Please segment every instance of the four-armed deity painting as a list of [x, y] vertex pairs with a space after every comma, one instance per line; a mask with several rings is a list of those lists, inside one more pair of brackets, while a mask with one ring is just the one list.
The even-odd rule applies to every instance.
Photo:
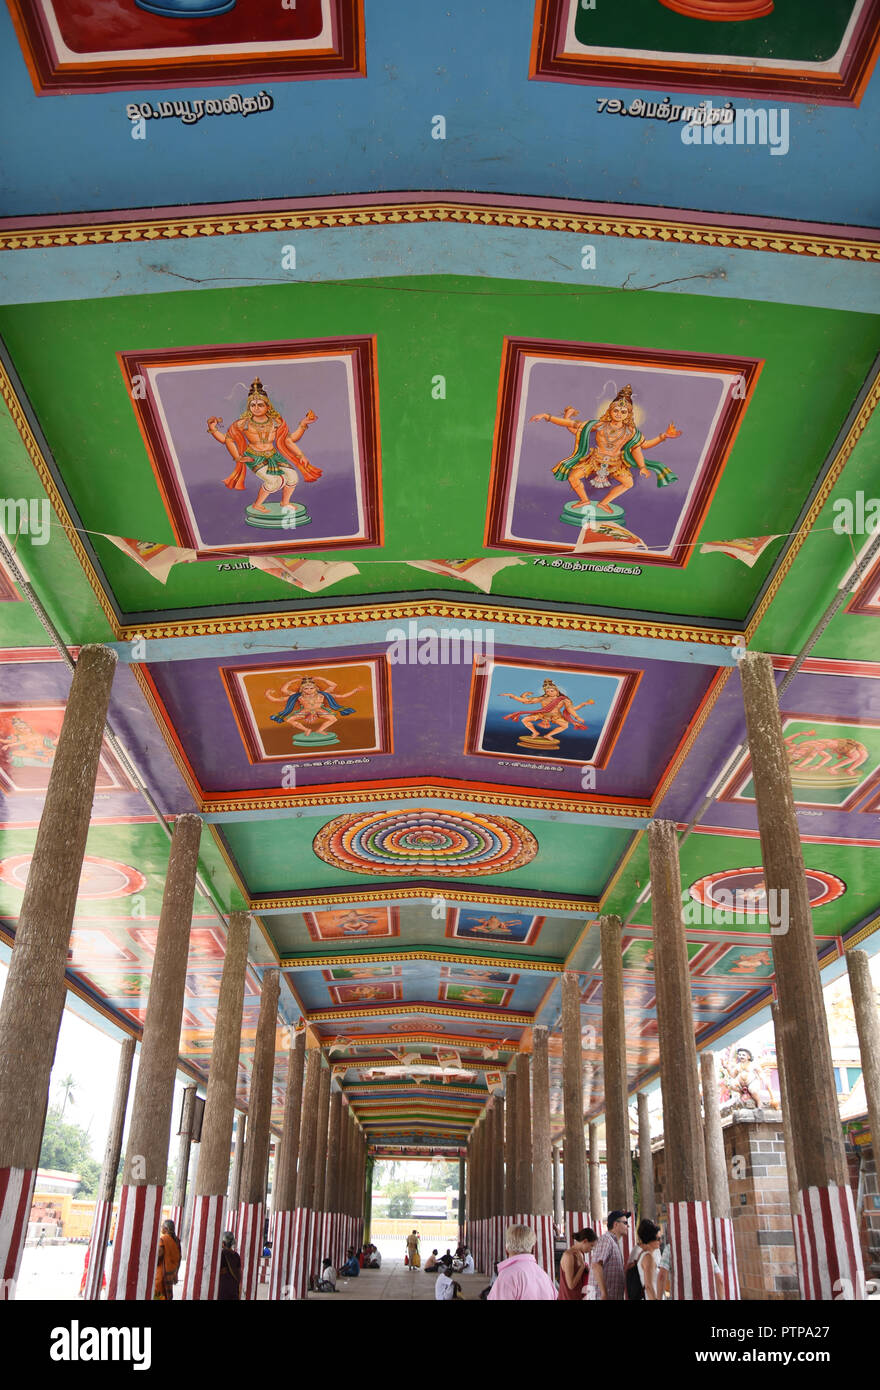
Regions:
[[557, 554], [573, 548], [593, 557], [626, 555], [639, 564], [687, 565], [761, 366], [754, 360], [592, 345], [505, 339], [486, 534], [486, 546]]
[[[364, 75], [363, 0], [207, 0], [10, 0], [10, 9], [35, 88], [39, 94], [90, 91], [183, 88], [204, 83], [254, 82]], [[242, 114], [271, 107], [244, 105], [254, 98], [239, 96], [237, 109], [208, 94], [208, 100], [167, 104], [189, 108], [189, 123], [214, 114], [215, 105], [227, 113]]]
[[640, 673], [605, 668], [595, 669], [494, 658], [474, 667], [465, 752], [506, 758], [512, 753], [542, 761], [564, 762], [605, 767], [621, 730], [640, 679]]
[[[611, 113], [669, 121], [679, 121], [689, 93], [719, 93], [719, 105], [734, 95], [858, 106], [877, 55], [879, 6], [876, 0], [826, 0], [812, 5], [801, 0], [616, 0], [613, 5], [577, 0], [536, 0], [531, 73], [532, 78], [658, 91], [657, 101], [608, 101]], [[682, 92], [681, 102], [659, 96], [659, 91]]]
[[308, 665], [256, 667], [221, 667], [221, 674], [250, 763], [290, 760], [294, 757], [338, 752], [372, 754], [392, 752], [388, 665], [384, 655], [360, 659], [328, 658]]
[[353, 906], [342, 910], [330, 910], [304, 913], [303, 917], [310, 936], [315, 941], [384, 937], [395, 937], [399, 935], [399, 913], [397, 909], [367, 906], [361, 907]]
[[297, 553], [381, 544], [381, 511], [374, 339], [360, 338], [120, 354], [120, 362], [161, 495], [178, 544], [196, 550], [199, 558], [264, 551]]

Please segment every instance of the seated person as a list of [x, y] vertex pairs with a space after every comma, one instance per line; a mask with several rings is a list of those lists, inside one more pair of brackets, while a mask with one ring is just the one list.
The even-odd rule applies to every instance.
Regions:
[[444, 1255], [440, 1258], [439, 1263], [446, 1266], [446, 1270], [447, 1274], [451, 1270], [453, 1262], [453, 1257], [450, 1250], [448, 1248]]
[[457, 1285], [450, 1275], [446, 1265], [441, 1265], [437, 1277], [435, 1288], [435, 1299], [441, 1301], [450, 1301], [455, 1298]]
[[467, 1274], [475, 1272], [475, 1266], [473, 1256], [467, 1247], [464, 1246], [461, 1272]]
[[367, 1248], [367, 1255], [365, 1267], [375, 1269], [381, 1268], [382, 1259], [381, 1254], [376, 1246], [371, 1244]]
[[435, 1248], [427, 1258], [424, 1265], [424, 1272], [432, 1272], [437, 1273], [439, 1268], [439, 1262], [437, 1258], [437, 1251]]
[[325, 1255], [323, 1262], [322, 1271], [316, 1282], [316, 1291], [321, 1292], [336, 1292], [337, 1277], [337, 1273], [331, 1259]]
[[346, 1261], [342, 1266], [339, 1272], [343, 1277], [358, 1277], [360, 1272], [360, 1264], [357, 1253], [352, 1246], [348, 1248]]

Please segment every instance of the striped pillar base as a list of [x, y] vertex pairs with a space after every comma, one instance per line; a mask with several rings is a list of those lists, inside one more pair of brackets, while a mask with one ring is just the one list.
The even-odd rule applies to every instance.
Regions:
[[499, 1263], [506, 1258], [505, 1240], [506, 1220], [502, 1214], [493, 1218], [492, 1243], [491, 1257], [493, 1261], [493, 1267], [495, 1262]]
[[256, 1301], [260, 1272], [260, 1262], [262, 1257], [265, 1211], [262, 1203], [242, 1203], [239, 1208], [238, 1231], [238, 1243], [241, 1260], [241, 1283], [240, 1296], [242, 1300]]
[[286, 1300], [291, 1297], [293, 1246], [295, 1227], [295, 1212], [291, 1210], [279, 1210], [274, 1217], [272, 1252], [269, 1280], [269, 1299], [273, 1301]]
[[196, 1195], [193, 1199], [192, 1219], [187, 1251], [183, 1299], [191, 1301], [214, 1301], [217, 1297], [219, 1284], [221, 1241], [225, 1229], [226, 1193], [218, 1195]]
[[306, 1208], [296, 1208], [294, 1215], [294, 1225], [292, 1249], [290, 1287], [291, 1299], [304, 1300], [308, 1289], [308, 1272], [310, 1261], [311, 1223], [312, 1213]]
[[724, 1283], [724, 1299], [728, 1301], [740, 1301], [741, 1297], [734, 1240], [733, 1223], [730, 1218], [714, 1218], [715, 1257], [721, 1271]]
[[811, 1187], [801, 1190], [803, 1215], [796, 1218], [799, 1247], [799, 1273], [801, 1280], [801, 1298], [806, 1301], [863, 1301], [866, 1297], [866, 1283], [851, 1189], [847, 1186]]
[[14, 1297], [26, 1235], [36, 1175], [36, 1171], [8, 1167], [0, 1169], [0, 1301], [11, 1301]]
[[162, 1213], [161, 1201], [163, 1189], [158, 1186], [141, 1186], [125, 1185], [122, 1189], [113, 1255], [112, 1270], [107, 1293], [108, 1300], [143, 1301], [152, 1300], [157, 1264], [158, 1245]]
[[668, 1223], [669, 1237], [672, 1248], [672, 1296], [674, 1300], [695, 1301], [715, 1301], [716, 1293], [711, 1253], [711, 1216], [708, 1202], [679, 1202], [668, 1204]]
[[596, 1230], [597, 1236], [602, 1233], [599, 1226], [593, 1226], [593, 1219], [588, 1212], [570, 1212], [566, 1211], [564, 1219], [565, 1238], [567, 1247], [572, 1244], [574, 1232], [584, 1229], [591, 1228]]
[[106, 1254], [112, 1216], [112, 1202], [98, 1200], [96, 1204], [88, 1252], [88, 1264], [82, 1296], [84, 1300], [99, 1300], [103, 1281]]
[[537, 1214], [532, 1217], [527, 1222], [536, 1233], [536, 1242], [533, 1253], [539, 1266], [555, 1281], [555, 1253], [553, 1219], [551, 1214]]

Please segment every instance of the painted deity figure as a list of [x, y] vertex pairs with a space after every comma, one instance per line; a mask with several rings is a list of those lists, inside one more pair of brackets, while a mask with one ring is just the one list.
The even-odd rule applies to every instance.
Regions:
[[723, 1058], [723, 1074], [732, 1099], [746, 1108], [756, 1108], [771, 1107], [773, 1103], [772, 1093], [764, 1067], [754, 1059], [752, 1052], [746, 1048], [737, 1048], [735, 1054], [731, 1048]]
[[7, 737], [0, 737], [0, 749], [7, 751], [12, 766], [19, 767], [30, 766], [45, 767], [52, 763], [58, 739], [51, 736], [38, 733], [23, 718], [13, 715], [11, 721], [12, 733]]
[[[285, 703], [281, 713], [269, 716], [273, 722], [283, 723], [288, 722], [302, 733], [325, 733], [342, 717], [356, 713], [354, 707], [342, 707], [336, 697], [337, 683], [322, 677], [303, 676], [293, 679], [282, 686], [280, 696], [268, 690], [264, 698], [274, 703]], [[343, 700], [364, 688], [359, 685], [346, 692], [338, 692]]]
[[501, 692], [502, 698], [510, 698], [520, 703], [540, 706], [536, 710], [528, 714], [516, 712], [503, 716], [507, 720], [521, 720], [532, 736], [552, 738], [570, 728], [585, 729], [589, 726], [576, 716], [578, 710], [595, 703], [591, 698], [575, 706], [569, 697], [562, 692], [552, 679], [543, 680], [541, 695], [528, 691], [519, 696], [510, 692]]
[[519, 925], [518, 919], [502, 919], [494, 915], [475, 920], [472, 924], [474, 928], [486, 933], [490, 933], [494, 935], [510, 935], [514, 927]]
[[[676, 475], [662, 465], [644, 460], [644, 453], [666, 440], [679, 437], [681, 433], [671, 421], [665, 431], [652, 439], [646, 439], [635, 425], [631, 385], [625, 385], [600, 417], [584, 421], [578, 419], [579, 412], [574, 406], [565, 406], [561, 417], [542, 413], [530, 417], [530, 422], [549, 422], [568, 430], [574, 437], [575, 447], [572, 453], [553, 468], [553, 474], [560, 481], [569, 483], [579, 500], [573, 507], [579, 511], [593, 504], [604, 513], [614, 513], [611, 503], [634, 486], [633, 472], [637, 469], [641, 476], [650, 478], [652, 472], [656, 475], [658, 488], [677, 481]], [[586, 492], [585, 482], [598, 489], [612, 488], [603, 500], [592, 504]]]
[[284, 419], [274, 407], [259, 378], [250, 386], [245, 412], [223, 432], [221, 417], [209, 417], [206, 429], [218, 442], [225, 445], [236, 465], [233, 473], [223, 480], [226, 488], [244, 490], [248, 468], [254, 473], [261, 483], [252, 511], [268, 512], [265, 501], [280, 490], [282, 510], [288, 506], [300, 476], [308, 482], [318, 479], [323, 471], [312, 466], [296, 444], [317, 416], [310, 409], [291, 433]]

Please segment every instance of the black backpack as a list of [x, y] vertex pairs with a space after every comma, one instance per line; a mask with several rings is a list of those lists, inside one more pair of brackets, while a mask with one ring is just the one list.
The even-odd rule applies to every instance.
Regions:
[[625, 1270], [625, 1289], [627, 1301], [644, 1301], [646, 1296], [639, 1272], [639, 1259], [644, 1252], [637, 1246], [630, 1254]]

